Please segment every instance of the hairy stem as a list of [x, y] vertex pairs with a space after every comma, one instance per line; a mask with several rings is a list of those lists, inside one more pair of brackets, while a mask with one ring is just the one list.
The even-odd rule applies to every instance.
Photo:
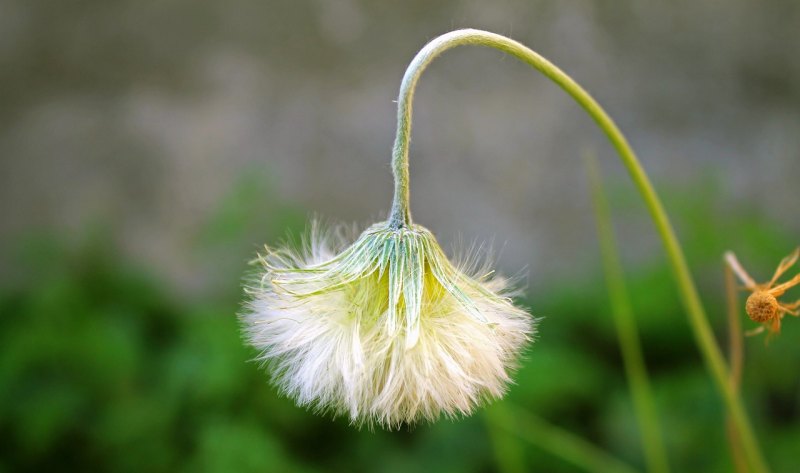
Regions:
[[398, 126], [392, 157], [392, 168], [395, 179], [395, 192], [389, 222], [392, 227], [399, 228], [410, 224], [408, 154], [411, 129], [412, 105], [415, 87], [423, 71], [436, 56], [449, 49], [462, 45], [477, 45], [489, 47], [508, 53], [526, 63], [553, 81], [577, 102], [592, 118], [607, 136], [628, 171], [646, 205], [664, 245], [675, 280], [697, 342], [709, 370], [739, 433], [748, 462], [753, 470], [760, 472], [768, 471], [739, 395], [730, 385], [727, 365], [711, 329], [683, 252], [661, 202], [631, 147], [615, 123], [593, 98], [569, 76], [545, 58], [518, 42], [497, 34], [473, 29], [463, 29], [444, 34], [429, 42], [415, 57], [407, 69], [402, 81], [398, 101]]
[[638, 330], [618, 253], [608, 204], [603, 188], [602, 179], [594, 155], [587, 155], [586, 159], [594, 204], [598, 237], [599, 238], [606, 282], [611, 303], [611, 307], [630, 391], [642, 437], [642, 442], [648, 471], [652, 473], [669, 473], [669, 465], [659, 423], [656, 407], [638, 334]]

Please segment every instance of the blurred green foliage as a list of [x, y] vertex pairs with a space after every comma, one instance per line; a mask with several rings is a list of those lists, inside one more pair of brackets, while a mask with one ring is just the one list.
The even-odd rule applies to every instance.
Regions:
[[[21, 282], [0, 290], [0, 471], [231, 472], [299, 471], [384, 472], [485, 472], [497, 470], [498, 455], [515, 455], [507, 462], [539, 471], [577, 471], [572, 465], [508, 434], [489, 433], [481, 414], [393, 432], [356, 430], [342, 420], [316, 416], [278, 396], [241, 341], [236, 315], [241, 294], [234, 283], [225, 294], [187, 300], [166, 289], [159, 277], [118, 256], [106, 237], [97, 237], [75, 246], [50, 239], [28, 240], [16, 257], [24, 275]], [[539, 339], [530, 347], [506, 401], [579, 435], [640, 469], [643, 464], [636, 427], [599, 268], [588, 268], [579, 280], [553, 281], [524, 303], [542, 317]], [[661, 255], [627, 274], [669, 452], [675, 471], [730, 471], [721, 405], [696, 349]], [[724, 334], [720, 256], [729, 246], [740, 252], [756, 274], [764, 274], [796, 243], [752, 209], [720, 213], [711, 197], [682, 201], [677, 190], [667, 200], [699, 278], [717, 333]], [[746, 340], [744, 394], [762, 444], [775, 471], [792, 471], [796, 466], [796, 448], [800, 443], [800, 376], [800, 321], [786, 320], [783, 334], [766, 348], [761, 337]], [[212, 251], [243, 232], [256, 215], [238, 203], [252, 201], [257, 189], [246, 181], [200, 238], [199, 251]], [[270, 229], [301, 226], [296, 211], [283, 209], [269, 216]], [[625, 212], [641, 210], [612, 191], [612, 208]], [[244, 264], [230, 270], [230, 281], [238, 281]], [[258, 228], [271, 239], [274, 230]]]

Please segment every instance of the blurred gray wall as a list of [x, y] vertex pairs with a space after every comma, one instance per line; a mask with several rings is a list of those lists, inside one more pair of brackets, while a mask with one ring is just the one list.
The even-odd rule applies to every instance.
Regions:
[[[713, 178], [726, 210], [749, 204], [798, 231], [796, 184], [800, 166], [800, 3], [794, 0], [755, 0], [651, 2], [528, 1], [334, 1], [178, 0], [154, 2], [93, 0], [65, 1], [0, 1], [0, 244], [6, 250], [37, 232], [77, 239], [91, 225], [107, 226], [128, 256], [186, 290], [211, 290], [278, 230], [256, 225], [216, 252], [196, 252], [195, 238], [244, 178], [262, 180], [269, 191], [253, 194], [254, 216], [268, 222], [285, 206], [324, 215], [327, 220], [366, 223], [385, 216], [391, 197], [389, 158], [395, 123], [394, 99], [403, 71], [417, 50], [437, 34], [468, 25], [506, 34], [534, 48], [574, 76], [609, 110], [631, 141], [657, 185], [689, 191]], [[479, 48], [463, 48], [447, 53], [428, 70], [418, 89], [411, 156], [412, 210], [416, 221], [430, 227], [448, 247], [456, 240], [493, 240], [503, 269], [512, 274], [527, 267], [532, 283], [578, 273], [597, 251], [581, 156], [588, 149], [598, 153], [610, 182], [624, 182], [624, 171], [596, 127], [562, 91], [511, 57]], [[630, 254], [646, 255], [659, 246], [644, 215], [625, 222], [622, 238]], [[7, 258], [1, 273], [11, 275], [17, 270]]]

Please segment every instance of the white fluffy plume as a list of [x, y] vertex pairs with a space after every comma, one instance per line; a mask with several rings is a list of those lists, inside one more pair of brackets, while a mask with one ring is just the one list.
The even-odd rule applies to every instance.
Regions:
[[355, 242], [346, 247], [342, 237], [313, 227], [309, 238], [300, 250], [269, 249], [258, 258], [260, 273], [247, 289], [250, 296], [243, 319], [248, 340], [259, 352], [259, 359], [266, 364], [278, 389], [305, 406], [348, 416], [353, 424], [381, 425], [388, 428], [445, 415], [469, 414], [481, 401], [502, 396], [521, 349], [533, 335], [533, 317], [511, 303], [506, 281], [483, 268], [457, 268], [446, 257], [431, 233], [419, 225], [394, 229], [384, 222], [369, 227]]

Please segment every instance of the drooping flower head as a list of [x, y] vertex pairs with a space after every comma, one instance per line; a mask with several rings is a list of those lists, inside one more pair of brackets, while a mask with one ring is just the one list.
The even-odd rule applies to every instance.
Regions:
[[512, 304], [506, 281], [483, 268], [474, 268], [471, 275], [449, 262], [432, 233], [417, 224], [395, 229], [388, 222], [371, 225], [355, 242], [341, 250], [342, 238], [314, 228], [304, 248], [269, 250], [259, 257], [262, 274], [250, 286], [251, 299], [244, 317], [249, 342], [260, 351], [259, 359], [267, 365], [278, 388], [301, 405], [348, 416], [354, 424], [378, 424], [390, 428], [419, 420], [470, 413], [481, 401], [502, 396], [510, 380], [509, 374], [527, 340], [532, 336], [533, 320], [526, 312]]
[[533, 318], [512, 303], [507, 281], [487, 269], [454, 264], [449, 261], [430, 231], [411, 222], [408, 158], [413, 91], [421, 72], [436, 54], [470, 36], [491, 34], [466, 29], [460, 33], [444, 35], [426, 45], [411, 62], [402, 81], [398, 101], [398, 127], [391, 160], [395, 186], [392, 208], [388, 221], [371, 226], [349, 245], [333, 233], [313, 231], [304, 249], [268, 249], [258, 258], [260, 273], [248, 289], [250, 297], [243, 318], [248, 341], [259, 350], [258, 358], [267, 366], [278, 388], [304, 406], [348, 416], [353, 424], [380, 425], [391, 428], [421, 420], [470, 413], [481, 401], [502, 396], [524, 345], [533, 335]]

